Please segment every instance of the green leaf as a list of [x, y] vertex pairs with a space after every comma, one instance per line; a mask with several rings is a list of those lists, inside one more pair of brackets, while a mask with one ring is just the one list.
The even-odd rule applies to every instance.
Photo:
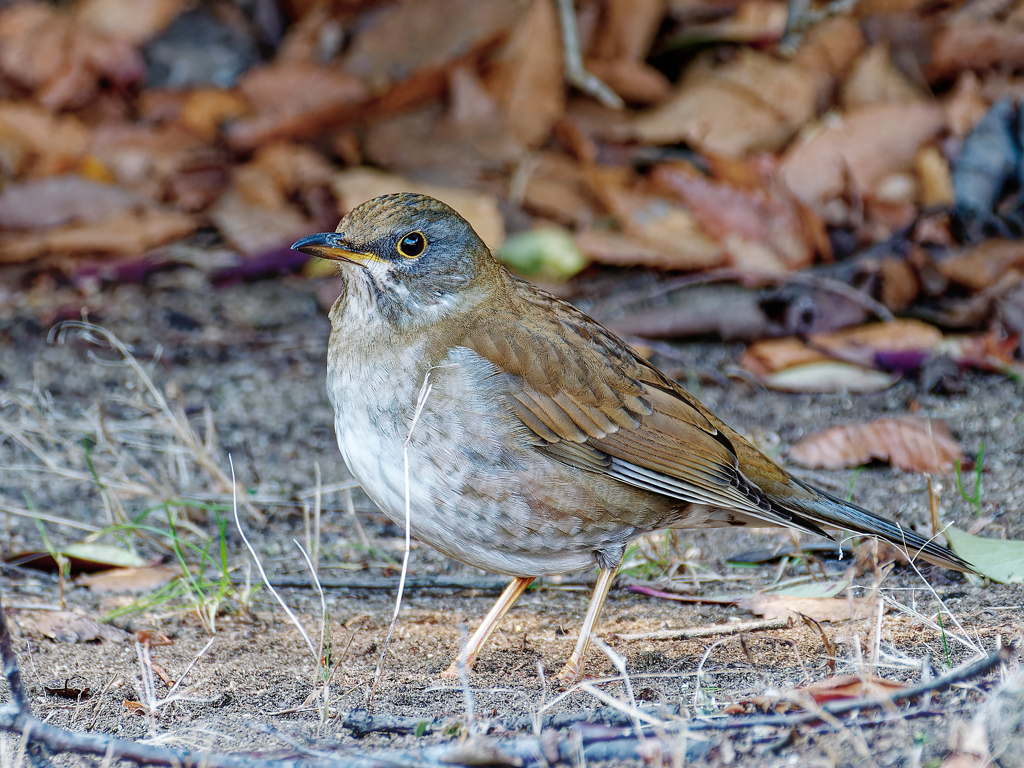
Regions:
[[978, 572], [992, 580], [1001, 583], [1024, 583], [1024, 541], [985, 538], [969, 534], [951, 526], [944, 530], [954, 552], [972, 564]]
[[588, 261], [577, 246], [571, 234], [564, 230], [551, 227], [543, 227], [520, 233], [506, 240], [497, 253], [499, 260], [507, 266], [523, 274], [547, 280], [560, 282], [568, 279], [587, 266]]
[[115, 546], [95, 543], [75, 543], [61, 549], [60, 553], [68, 557], [112, 567], [141, 567], [145, 565], [145, 561], [137, 555], [121, 548]]

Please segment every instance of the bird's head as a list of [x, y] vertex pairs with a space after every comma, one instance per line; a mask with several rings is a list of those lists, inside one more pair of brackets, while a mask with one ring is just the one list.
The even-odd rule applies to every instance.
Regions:
[[425, 195], [400, 193], [378, 197], [362, 204], [343, 217], [335, 232], [310, 235], [294, 242], [292, 249], [340, 263], [348, 280], [363, 284], [384, 313], [419, 315], [425, 320], [445, 313], [446, 308], [455, 309], [460, 297], [467, 297], [467, 289], [480, 285], [499, 268], [486, 246], [467, 221], [448, 205]]

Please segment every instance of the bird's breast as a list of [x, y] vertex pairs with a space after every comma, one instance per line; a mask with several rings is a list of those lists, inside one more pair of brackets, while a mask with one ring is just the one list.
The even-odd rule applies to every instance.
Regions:
[[[438, 359], [429, 359], [425, 344], [369, 344], [359, 331], [332, 339], [328, 365], [328, 393], [335, 410], [338, 444], [348, 466], [367, 494], [397, 525], [405, 526], [407, 492], [414, 535], [448, 556], [486, 570], [514, 575], [548, 575], [586, 567], [595, 563], [595, 552], [629, 538], [634, 532], [612, 519], [600, 522], [602, 502], [588, 486], [573, 483], [578, 471], [552, 461], [535, 449], [535, 437], [514, 414], [502, 385], [505, 379], [495, 366], [469, 349], [455, 346]], [[426, 383], [429, 387], [419, 416], [414, 423], [417, 401]]]

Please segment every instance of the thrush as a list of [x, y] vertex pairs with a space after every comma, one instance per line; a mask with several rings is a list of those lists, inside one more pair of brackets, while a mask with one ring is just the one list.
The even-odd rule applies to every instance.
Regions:
[[655, 530], [780, 526], [825, 536], [833, 529], [880, 537], [917, 558], [965, 572], [972, 566], [933, 541], [793, 477], [597, 321], [562, 300], [511, 274], [497, 261], [466, 220], [444, 203], [423, 195], [395, 194], [370, 200], [343, 217], [335, 233], [314, 234], [297, 241], [291, 248], [339, 263], [344, 286], [330, 313], [327, 385], [340, 450], [349, 469], [373, 502], [395, 523], [404, 526], [407, 500], [413, 534], [445, 555], [472, 566], [512, 577], [512, 581], [465, 647], [468, 668], [506, 611], [536, 578], [597, 566], [601, 570], [576, 646], [559, 675], [565, 681], [578, 680], [599, 614], [630, 539]]

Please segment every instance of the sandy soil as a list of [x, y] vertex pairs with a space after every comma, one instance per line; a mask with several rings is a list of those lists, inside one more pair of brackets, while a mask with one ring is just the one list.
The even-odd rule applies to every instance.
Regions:
[[[51, 574], [6, 566], [1, 582], [35, 713], [56, 725], [234, 752], [255, 748], [297, 755], [304, 747], [409, 748], [444, 742], [465, 732], [471, 705], [476, 730], [498, 731], [539, 713], [597, 717], [608, 709], [583, 689], [555, 701], [564, 688], [551, 678], [567, 657], [587, 604], [589, 573], [548, 580], [518, 601], [469, 677], [472, 706], [463, 687], [437, 678], [496, 597], [496, 579], [477, 589], [415, 587], [409, 590], [373, 703], [373, 714], [431, 722], [417, 733], [358, 733], [345, 723], [366, 706], [393, 607], [394, 591], [340, 587], [327, 589], [332, 651], [331, 716], [323, 723], [312, 699], [317, 687], [312, 653], [265, 589], [253, 596], [248, 617], [227, 597], [211, 645], [182, 684], [183, 698], [151, 716], [125, 703], [140, 700], [140, 665], [133, 642], [57, 643], [41, 633], [37, 605], [54, 606], [60, 598]], [[312, 506], [317, 464], [324, 488], [349, 479], [334, 443], [331, 412], [323, 387], [328, 321], [316, 298], [317, 284], [285, 279], [216, 289], [197, 271], [181, 269], [157, 275], [147, 284], [94, 293], [87, 301], [88, 316], [126, 342], [173, 407], [181, 407], [200, 436], [208, 436], [207, 405], [217, 434], [212, 453], [226, 467], [228, 453], [267, 523], [244, 522], [263, 563], [275, 578], [305, 579], [305, 566], [291, 538], [305, 539], [303, 505]], [[99, 471], [207, 498], [225, 498], [160, 425], [160, 414], [131, 405], [140, 397], [140, 380], [113, 355], [71, 333], [62, 344], [46, 342], [53, 321], [78, 315], [81, 304], [60, 289], [27, 291], [21, 304], [0, 309], [0, 405], [0, 505], [37, 511], [102, 527], [120, 511], [133, 518], [155, 502], [145, 495], [98, 485], [87, 472], [81, 440], [88, 435]], [[730, 703], [786, 696], [785, 691], [829, 675], [822, 639], [808, 626], [689, 640], [622, 640], [621, 635], [758, 619], [738, 607], [668, 602], [631, 592], [628, 586], [660, 571], [649, 563], [619, 578], [602, 617], [599, 634], [625, 659], [639, 703], [690, 716], [715, 714]], [[1024, 422], [1021, 386], [994, 375], [966, 374], [964, 394], [946, 397], [921, 394], [909, 380], [877, 396], [790, 396], [735, 381], [727, 386], [701, 381], [698, 395], [728, 421], [774, 453], [820, 427], [885, 414], [913, 413], [946, 419], [969, 456], [985, 445], [981, 517], [992, 517], [985, 534], [1024, 539]], [[871, 725], [867, 714], [846, 730], [804, 727], [790, 731], [714, 733], [688, 756], [699, 764], [860, 765], [865, 749], [878, 764], [936, 765], [946, 753], [951, 722], [973, 716], [999, 678], [993, 675], [936, 697], [913, 720], [891, 715], [885, 725]], [[900, 566], [882, 584], [888, 596], [933, 617], [939, 596], [963, 627], [965, 640], [986, 651], [1022, 639], [1024, 587], [991, 585], [930, 569], [922, 576]], [[395, 583], [402, 535], [358, 491], [353, 495], [356, 519], [347, 511], [344, 491], [324, 493], [319, 572], [325, 583], [390, 577]], [[681, 535], [671, 560], [685, 560], [702, 578], [704, 594], [751, 591], [777, 577], [778, 563], [750, 569], [727, 564], [736, 553], [789, 541], [778, 531], [716, 531]], [[891, 610], [881, 622], [882, 676], [911, 683], [921, 679], [920, 660], [929, 660], [934, 675], [974, 654], [966, 644], [928, 628], [918, 620]], [[853, 482], [855, 500], [925, 532], [929, 528], [925, 479], [875, 465], [861, 472], [801, 473], [812, 481], [845, 495]], [[121, 617], [114, 624], [129, 631], [145, 629], [170, 641], [151, 648], [152, 660], [176, 680], [212, 636], [181, 602]], [[839, 673], [864, 671], [876, 628], [871, 620], [821, 625], [837, 646]], [[486, 576], [419, 546], [411, 553], [412, 576], [467, 579]], [[136, 599], [68, 585], [68, 607], [98, 619]], [[43, 548], [35, 522], [10, 514], [2, 543], [9, 554]], [[306, 586], [281, 591], [316, 641], [319, 630], [319, 597]], [[951, 476], [941, 482], [944, 520], [968, 528], [980, 515], [955, 492]], [[686, 347], [701, 368], [728, 372], [741, 348], [707, 344]], [[44, 692], [49, 680], [79, 676], [92, 691], [88, 699], [73, 702]], [[136, 535], [126, 538], [144, 557], [174, 560], [162, 540]], [[229, 560], [241, 579], [248, 559], [236, 530], [228, 530]], [[586, 667], [590, 675], [615, 675], [611, 660], [594, 649]], [[77, 540], [84, 532], [51, 523], [44, 529], [57, 545]], [[194, 507], [189, 513], [196, 531], [216, 532], [214, 516]], [[603, 686], [607, 694], [626, 700], [625, 686], [619, 681]], [[849, 563], [829, 560], [824, 567], [838, 577]], [[804, 566], [792, 564], [781, 577], [800, 577]], [[875, 578], [869, 568], [857, 581], [869, 588]], [[673, 376], [687, 374], [658, 359]], [[149, 520], [167, 526], [160, 509]], [[694, 672], [705, 655], [699, 686]]]

